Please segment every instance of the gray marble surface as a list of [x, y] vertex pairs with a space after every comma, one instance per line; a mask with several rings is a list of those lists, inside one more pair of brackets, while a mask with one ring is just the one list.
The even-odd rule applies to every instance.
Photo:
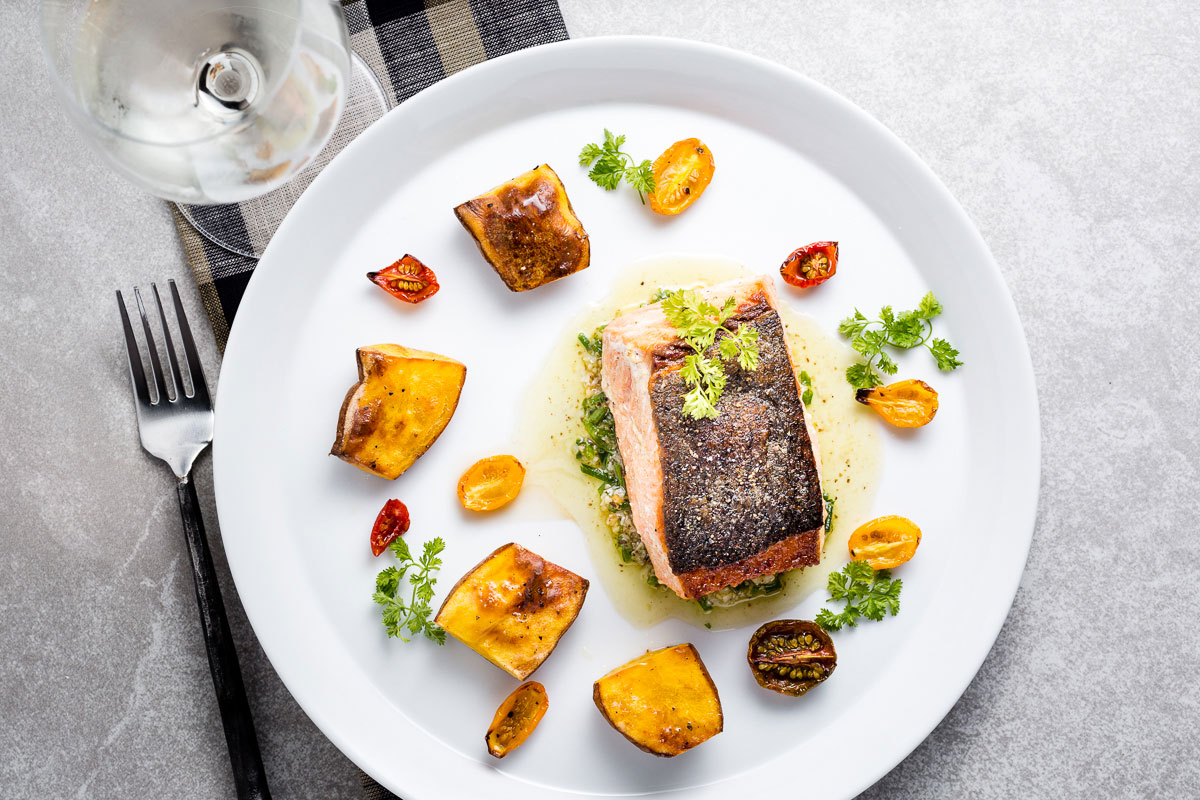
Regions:
[[[1200, 382], [1199, 273], [1200, 10], [1189, 2], [871, 3], [561, 0], [572, 36], [650, 32], [719, 43], [777, 60], [830, 86], [880, 119], [930, 163], [980, 227], [1009, 283], [1028, 334], [1040, 392], [1044, 448], [1040, 517], [1021, 588], [999, 641], [962, 699], [928, 740], [864, 796], [875, 798], [1200, 797], [1199, 596], [1196, 389]], [[91, 154], [56, 106], [33, 39], [34, 3], [0, 3], [0, 187], [0, 375], [0, 435], [5, 443], [0, 491], [0, 686], [0, 796], [8, 798], [231, 797], [232, 788], [169, 477], [138, 445], [111, 289], [174, 276], [194, 320], [204, 319], [165, 205], [120, 181]], [[357, 771], [310, 722], [279, 681], [242, 614], [219, 545], [208, 456], [203, 456], [198, 478], [275, 796], [358, 799]], [[210, 334], [203, 332], [205, 362], [218, 364]]]

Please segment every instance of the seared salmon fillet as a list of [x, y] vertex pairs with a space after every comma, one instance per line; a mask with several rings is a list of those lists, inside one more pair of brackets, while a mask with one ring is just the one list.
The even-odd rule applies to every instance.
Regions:
[[[728, 381], [717, 404], [718, 418], [697, 420], [682, 414], [683, 398], [688, 390], [679, 369], [689, 351], [656, 303], [617, 318], [603, 332], [602, 384], [614, 418], [634, 524], [645, 544], [657, 578], [683, 598], [694, 598], [754, 578], [818, 563], [823, 549], [825, 512], [815, 435], [807, 419], [773, 284], [766, 276], [730, 281], [698, 292], [719, 308], [730, 295], [738, 305], [725, 327], [752, 326], [758, 331], [759, 365], [755, 371], [741, 370], [733, 360], [724, 362]], [[715, 344], [709, 355], [717, 359]]]

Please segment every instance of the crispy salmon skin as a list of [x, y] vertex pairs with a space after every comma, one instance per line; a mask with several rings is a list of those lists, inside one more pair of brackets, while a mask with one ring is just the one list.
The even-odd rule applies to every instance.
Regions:
[[603, 336], [602, 385], [613, 413], [634, 523], [648, 551], [657, 578], [682, 597], [695, 598], [745, 580], [818, 563], [823, 549], [825, 512], [815, 434], [807, 418], [773, 284], [765, 276], [726, 282], [699, 292], [718, 307], [731, 295], [737, 306], [726, 327], [752, 326], [758, 331], [759, 367], [754, 371], [741, 370], [733, 361], [725, 362], [727, 382], [714, 419], [696, 420], [682, 414], [683, 398], [688, 389], [679, 371], [690, 349], [682, 343], [656, 303], [622, 316], [606, 327]]

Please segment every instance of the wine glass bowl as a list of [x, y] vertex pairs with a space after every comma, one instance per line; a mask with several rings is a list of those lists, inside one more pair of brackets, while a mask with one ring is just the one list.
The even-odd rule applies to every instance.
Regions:
[[42, 0], [42, 30], [46, 54], [70, 115], [92, 145], [120, 172], [154, 194], [178, 202], [196, 204], [240, 202], [272, 190], [298, 173], [327, 142], [345, 107], [351, 69], [348, 36], [339, 6], [331, 0], [235, 0], [174, 0]]

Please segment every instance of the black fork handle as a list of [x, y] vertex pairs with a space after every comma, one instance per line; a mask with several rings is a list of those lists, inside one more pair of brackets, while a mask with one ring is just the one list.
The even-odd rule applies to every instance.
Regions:
[[196, 491], [189, 475], [178, 482], [178, 495], [184, 530], [192, 563], [197, 599], [211, 673], [221, 715], [235, 783], [239, 800], [271, 800], [266, 777], [236, 652], [206, 536]]

